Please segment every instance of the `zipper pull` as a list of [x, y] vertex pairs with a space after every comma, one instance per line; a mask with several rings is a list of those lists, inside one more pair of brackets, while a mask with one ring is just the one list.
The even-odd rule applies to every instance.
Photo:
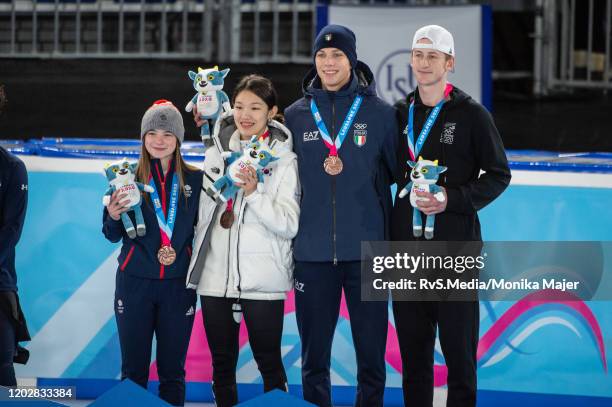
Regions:
[[337, 258], [335, 255], [334, 258], [333, 262], [334, 266], [337, 266], [338, 262]]
[[242, 319], [242, 310], [240, 302], [238, 301], [232, 304], [232, 312], [234, 321], [239, 325]]

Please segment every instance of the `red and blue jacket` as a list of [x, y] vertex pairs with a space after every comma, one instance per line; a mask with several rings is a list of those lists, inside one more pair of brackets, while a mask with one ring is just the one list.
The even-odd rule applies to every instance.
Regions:
[[[202, 171], [184, 170], [184, 179], [186, 194], [181, 191], [179, 195], [176, 218], [171, 243], [176, 252], [176, 260], [172, 265], [166, 266], [159, 263], [157, 253], [161, 246], [161, 237], [154, 207], [150, 198], [143, 198], [141, 207], [146, 228], [145, 236], [130, 239], [125, 231], [122, 221], [115, 221], [110, 217], [105, 207], [103, 214], [103, 232], [108, 241], [115, 242], [122, 240], [123, 244], [118, 259], [118, 271], [142, 278], [158, 279], [185, 278], [191, 257], [195, 226], [197, 222], [199, 200], [202, 182]], [[172, 180], [175, 166], [174, 159], [164, 175], [160, 160], [154, 159], [151, 162], [151, 174], [154, 181], [166, 215], [171, 197]], [[134, 212], [127, 212], [135, 225]]]

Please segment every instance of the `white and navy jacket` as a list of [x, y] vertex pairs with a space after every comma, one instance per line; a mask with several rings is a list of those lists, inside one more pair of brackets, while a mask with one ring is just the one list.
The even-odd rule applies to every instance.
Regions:
[[[269, 124], [270, 136], [266, 139], [278, 158], [264, 177], [263, 188], [260, 184], [257, 190], [247, 197], [239, 190], [234, 203], [234, 222], [229, 230], [220, 227], [220, 218], [226, 207], [225, 203], [217, 204], [208, 194], [202, 193], [200, 199], [199, 217], [194, 244], [194, 252], [189, 267], [187, 278], [187, 288], [196, 288], [199, 295], [219, 297], [272, 300], [285, 298], [293, 283], [293, 267], [292, 240], [298, 231], [300, 191], [296, 156], [292, 151], [292, 140], [288, 129], [279, 122], [274, 121]], [[241, 151], [240, 137], [233, 120], [232, 112], [228, 112], [217, 121], [213, 134], [214, 145], [205, 152], [203, 188], [207, 188], [224, 173], [225, 164], [221, 156], [222, 151]]]

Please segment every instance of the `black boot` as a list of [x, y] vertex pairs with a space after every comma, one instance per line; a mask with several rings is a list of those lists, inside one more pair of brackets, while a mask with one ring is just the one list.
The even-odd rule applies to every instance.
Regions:
[[218, 407], [230, 407], [235, 405], [238, 403], [237, 390], [237, 384], [223, 385], [218, 385], [213, 382], [212, 388], [215, 404]]

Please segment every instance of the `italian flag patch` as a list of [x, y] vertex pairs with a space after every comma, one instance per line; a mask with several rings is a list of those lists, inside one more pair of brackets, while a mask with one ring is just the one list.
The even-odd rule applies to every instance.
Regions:
[[363, 146], [366, 142], [366, 136], [364, 135], [354, 135], [354, 143], [359, 147]]

